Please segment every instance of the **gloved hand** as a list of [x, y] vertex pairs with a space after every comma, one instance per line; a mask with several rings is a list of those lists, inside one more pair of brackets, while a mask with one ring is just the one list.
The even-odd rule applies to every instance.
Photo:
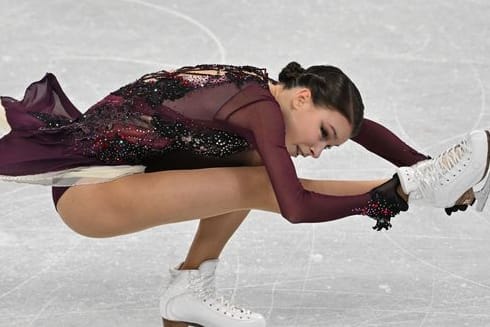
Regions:
[[391, 222], [391, 218], [398, 214], [399, 212], [408, 210], [408, 203], [398, 194], [397, 189], [400, 184], [400, 182], [397, 174], [394, 174], [390, 180], [383, 184], [375, 188], [369, 192], [371, 196], [371, 200], [365, 213], [368, 216], [377, 220], [377, 222], [373, 229], [379, 231], [383, 229], [387, 230], [392, 227]]
[[[454, 205], [453, 207], [447, 208], [444, 209], [447, 215], [450, 216], [454, 212], [461, 211], [465, 211], [468, 207], [469, 206], [465, 204], [463, 205]], [[470, 206], [473, 205], [476, 200], [475, 198], [470, 205], [469, 203]]]
[[449, 216], [454, 212], [461, 211], [465, 211], [468, 207], [468, 205], [471, 206], [475, 203], [476, 199], [474, 196], [473, 190], [471, 189], [470, 189], [461, 196], [458, 200], [454, 206], [447, 208], [444, 209], [447, 215]]

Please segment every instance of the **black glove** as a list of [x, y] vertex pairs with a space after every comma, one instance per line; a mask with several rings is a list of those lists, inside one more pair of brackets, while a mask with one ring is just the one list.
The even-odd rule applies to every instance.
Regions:
[[383, 229], [387, 230], [392, 227], [391, 222], [391, 218], [398, 214], [399, 212], [408, 210], [408, 205], [406, 201], [400, 197], [397, 191], [397, 187], [401, 184], [397, 174], [393, 174], [395, 175], [388, 181], [370, 191], [371, 199], [364, 213], [370, 217], [376, 219], [377, 222], [373, 229], [379, 231]]
[[[468, 207], [467, 203], [462, 205], [455, 205], [451, 207], [447, 208], [444, 209], [447, 215], [449, 216], [454, 212], [461, 211], [465, 211]], [[469, 205], [472, 206], [475, 202], [476, 200], [475, 197]]]

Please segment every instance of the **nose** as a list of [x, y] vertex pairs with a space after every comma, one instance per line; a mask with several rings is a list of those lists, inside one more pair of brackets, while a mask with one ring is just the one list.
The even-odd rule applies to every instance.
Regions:
[[311, 156], [315, 158], [316, 159], [320, 157], [321, 153], [321, 152], [323, 149], [322, 147], [317, 146], [310, 148], [310, 150]]
[[316, 159], [320, 157], [322, 151], [326, 148], [328, 144], [325, 142], [321, 142], [312, 147], [310, 147], [310, 155]]

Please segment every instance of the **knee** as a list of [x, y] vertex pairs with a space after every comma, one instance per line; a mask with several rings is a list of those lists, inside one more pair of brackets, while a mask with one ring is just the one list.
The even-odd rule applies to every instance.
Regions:
[[118, 230], [114, 223], [117, 221], [116, 217], [108, 210], [101, 210], [97, 212], [88, 212], [79, 208], [76, 210], [70, 210], [65, 207], [62, 206], [57, 210], [60, 217], [67, 227], [79, 235], [91, 238], [106, 238], [116, 236], [121, 234]]
[[[95, 201], [84, 198], [82, 192], [77, 192], [74, 186], [63, 194], [57, 202], [56, 209], [63, 222], [72, 230], [78, 234], [86, 237], [95, 238], [106, 238], [120, 235], [120, 220], [114, 208], [105, 201]], [[80, 205], [81, 202], [85, 205]]]
[[110, 231], [100, 226], [95, 224], [91, 221], [87, 221], [87, 219], [81, 219], [77, 217], [79, 219], [73, 219], [73, 217], [67, 217], [60, 214], [61, 219], [65, 224], [69, 228], [76, 233], [82, 236], [90, 238], [107, 238], [117, 236], [114, 231]]

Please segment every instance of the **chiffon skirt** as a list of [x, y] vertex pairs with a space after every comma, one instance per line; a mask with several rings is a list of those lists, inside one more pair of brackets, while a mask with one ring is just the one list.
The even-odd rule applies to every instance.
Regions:
[[[5, 134], [0, 140], [0, 180], [37, 184], [59, 186], [68, 186], [109, 181], [119, 177], [144, 171], [144, 165], [110, 165], [100, 161], [95, 157], [86, 156], [76, 151], [77, 140], [73, 136], [73, 124], [82, 114], [71, 102], [63, 91], [55, 76], [48, 72], [41, 80], [33, 83], [26, 89], [24, 97], [21, 101], [5, 96], [0, 97], [1, 103], [5, 110], [6, 123], [2, 122], [0, 129]], [[46, 121], [51, 122], [48, 127]]]

